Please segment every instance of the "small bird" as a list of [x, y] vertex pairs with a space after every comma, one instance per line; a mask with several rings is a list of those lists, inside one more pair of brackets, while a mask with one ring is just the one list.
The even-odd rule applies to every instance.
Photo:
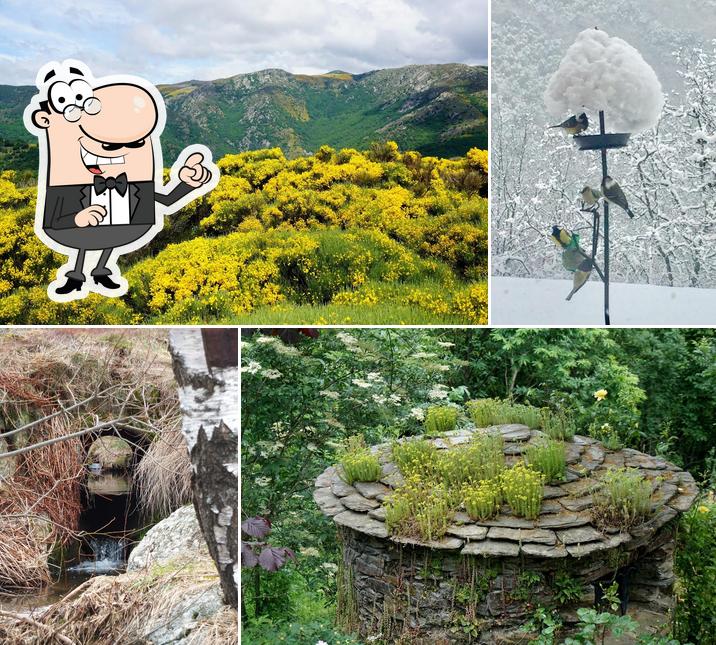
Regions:
[[570, 301], [572, 297], [589, 279], [593, 266], [592, 260], [589, 258], [585, 258], [579, 265], [574, 272], [573, 283], [573, 288], [566, 298], [567, 301]]
[[575, 135], [587, 130], [589, 123], [586, 113], [581, 113], [579, 116], [573, 115], [559, 125], [550, 126], [550, 129], [556, 128], [560, 128], [569, 134]]
[[602, 193], [598, 189], [594, 189], [587, 185], [585, 185], [580, 194], [584, 206], [594, 207], [598, 204], [599, 200], [602, 196]]
[[571, 233], [566, 229], [560, 227], [555, 224], [552, 229], [551, 238], [557, 245], [563, 248], [569, 247], [573, 242], [573, 237]]
[[563, 267], [574, 274], [572, 291], [568, 295], [566, 300], [571, 300], [572, 296], [586, 283], [590, 276], [593, 266], [593, 261], [579, 245], [579, 235], [572, 233], [565, 229], [555, 225], [552, 230], [551, 237], [555, 243], [563, 249], [562, 259]]
[[608, 202], [616, 205], [626, 211], [630, 218], [634, 218], [634, 214], [629, 208], [626, 196], [617, 182], [609, 176], [606, 176], [603, 180], [601, 186], [604, 198]]

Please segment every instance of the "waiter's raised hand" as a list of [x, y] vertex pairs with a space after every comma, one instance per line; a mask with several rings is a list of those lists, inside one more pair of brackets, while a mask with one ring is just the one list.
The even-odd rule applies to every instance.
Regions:
[[198, 187], [206, 183], [210, 180], [212, 175], [210, 170], [202, 164], [204, 158], [203, 154], [199, 152], [195, 152], [188, 157], [179, 172], [179, 179], [194, 188]]
[[78, 212], [75, 216], [74, 220], [77, 227], [96, 226], [101, 223], [107, 213], [106, 209], [100, 205], [92, 205]]

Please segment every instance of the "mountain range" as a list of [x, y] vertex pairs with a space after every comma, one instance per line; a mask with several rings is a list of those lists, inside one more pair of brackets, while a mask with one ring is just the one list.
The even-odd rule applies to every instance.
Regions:
[[[167, 106], [167, 124], [162, 138], [165, 160], [172, 160], [185, 145], [196, 142], [208, 145], [217, 159], [228, 153], [268, 147], [280, 147], [289, 158], [310, 153], [322, 146], [365, 148], [373, 141], [395, 140], [402, 149], [414, 149], [426, 154], [450, 157], [464, 154], [471, 147], [487, 148], [488, 74], [486, 67], [460, 64], [418, 65], [353, 74], [338, 70], [318, 75], [292, 74], [279, 69], [271, 69], [210, 81], [194, 81], [158, 86]], [[35, 140], [22, 125], [22, 112], [36, 89], [32, 86], [0, 86], [0, 168], [37, 168]]]

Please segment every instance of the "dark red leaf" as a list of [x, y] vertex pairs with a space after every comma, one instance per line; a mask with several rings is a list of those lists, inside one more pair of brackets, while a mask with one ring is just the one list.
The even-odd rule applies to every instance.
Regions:
[[283, 547], [270, 547], [270, 546], [263, 549], [258, 559], [259, 563], [263, 569], [271, 572], [275, 572], [283, 566], [288, 558], [295, 558], [294, 552], [290, 549]]
[[242, 567], [249, 568], [253, 568], [260, 562], [256, 554], [251, 547], [242, 542], [241, 547], [241, 561]]
[[265, 537], [271, 532], [271, 522], [266, 518], [259, 516], [254, 516], [243, 521], [241, 525], [242, 531], [248, 535], [260, 539]]

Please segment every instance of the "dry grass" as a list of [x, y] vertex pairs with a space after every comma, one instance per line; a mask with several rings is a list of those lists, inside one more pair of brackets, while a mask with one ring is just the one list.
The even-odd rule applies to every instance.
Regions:
[[146, 516], [165, 517], [181, 506], [191, 502], [191, 464], [185, 440], [181, 432], [179, 418], [176, 423], [155, 438], [138, 464], [134, 472], [134, 483], [138, 488], [140, 505]]
[[[43, 587], [50, 582], [47, 555], [55, 543], [65, 544], [72, 538], [77, 528], [80, 514], [80, 479], [82, 464], [79, 440], [69, 440], [21, 456], [17, 463], [15, 475], [0, 492], [0, 590], [17, 591]], [[50, 438], [64, 434], [66, 425], [56, 417], [43, 430], [33, 430], [32, 437]]]
[[43, 520], [22, 516], [3, 517], [0, 544], [0, 589], [11, 592], [24, 592], [42, 587], [50, 583], [50, 574], [48, 568], [46, 555], [48, 547], [46, 540], [41, 533], [42, 527], [32, 524]]
[[[121, 424], [139, 437], [162, 437], [164, 432], [176, 430], [179, 417], [177, 394], [164, 332], [143, 330], [142, 335], [132, 331], [109, 334], [103, 330], [80, 332], [73, 330], [24, 330], [0, 334], [0, 420], [0, 438], [10, 451], [92, 427], [99, 421], [120, 417], [126, 420]], [[49, 579], [45, 555], [54, 543], [67, 543], [77, 529], [80, 512], [80, 489], [85, 473], [83, 466], [86, 447], [95, 436], [65, 440], [11, 458], [15, 472], [0, 485], [0, 590], [32, 589], [46, 584]], [[32, 517], [45, 518], [50, 529], [39, 538], [27, 530]], [[18, 434], [11, 431], [35, 421], [40, 421]], [[44, 569], [36, 564], [44, 558]]]
[[[38, 614], [33, 614], [31, 624], [19, 617], [4, 616], [0, 624], [0, 642], [19, 643], [26, 645], [50, 645], [69, 642], [85, 645], [104, 645], [110, 643], [146, 643], [150, 626], [164, 626], [181, 604], [187, 593], [194, 595], [208, 593], [218, 585], [218, 577], [212, 560], [206, 559], [167, 567], [155, 567], [149, 574], [137, 572], [110, 577], [104, 576], [92, 578], [66, 596], [63, 600]], [[238, 641], [238, 626], [237, 611], [224, 607], [211, 618], [200, 621], [188, 642], [192, 645], [236, 645]]]
[[229, 607], [226, 607], [210, 619], [201, 621], [198, 627], [187, 639], [186, 645], [236, 645], [238, 642], [238, 616], [237, 611]]

